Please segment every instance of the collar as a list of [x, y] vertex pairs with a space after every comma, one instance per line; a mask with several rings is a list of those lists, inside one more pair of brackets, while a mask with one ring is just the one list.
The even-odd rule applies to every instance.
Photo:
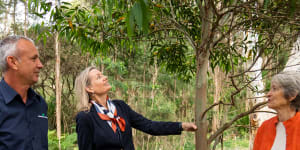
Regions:
[[94, 106], [97, 112], [99, 113], [108, 115], [109, 117], [113, 118], [115, 110], [116, 109], [113, 103], [112, 103], [110, 99], [109, 98], [106, 102], [108, 107], [108, 110], [104, 107], [101, 105], [96, 103], [96, 101], [92, 100], [91, 101], [91, 102]]
[[[19, 93], [18, 93], [11, 87], [5, 82], [4, 78], [3, 77], [0, 83], [0, 92], [3, 96], [4, 98], [5, 104], [7, 104], [14, 100], [15, 97], [19, 95]], [[38, 100], [40, 100], [39, 96], [37, 96], [37, 95], [32, 88], [29, 88], [27, 92], [28, 99], [34, 99], [32, 98], [37, 97]]]
[[[295, 120], [300, 117], [300, 112], [296, 112], [296, 114], [291, 118], [283, 122], [282, 122], [285, 126], [291, 124], [289, 123], [294, 123]], [[276, 126], [279, 121], [278, 116], [276, 116], [273, 120], [272, 122], [273, 122]]]

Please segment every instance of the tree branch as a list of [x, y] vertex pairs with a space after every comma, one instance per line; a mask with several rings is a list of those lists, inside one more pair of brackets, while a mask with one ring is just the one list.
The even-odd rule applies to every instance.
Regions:
[[172, 16], [171, 20], [175, 25], [175, 26], [179, 32], [182, 32], [186, 38], [187, 38], [194, 50], [197, 50], [196, 46], [193, 39], [189, 34], [187, 31], [183, 30], [183, 27], [176, 21], [176, 17], [173, 10], [174, 10], [172, 4], [170, 0], [169, 2], [171, 10], [171, 14]]
[[209, 110], [218, 105], [222, 105], [220, 104], [225, 105], [233, 105], [230, 103], [225, 103], [222, 101], [218, 101], [220, 102], [215, 103], [210, 106], [203, 112], [201, 116], [201, 120], [203, 120], [205, 116], [205, 115]]
[[255, 110], [261, 106], [265, 105], [268, 102], [262, 102], [260, 103], [259, 103], [252, 107], [251, 109], [236, 116], [230, 121], [226, 123], [221, 127], [213, 134], [209, 137], [208, 142], [208, 144], [212, 144], [210, 143], [221, 134], [227, 129], [236, 121], [243, 117], [248, 115], [252, 113], [254, 113]]

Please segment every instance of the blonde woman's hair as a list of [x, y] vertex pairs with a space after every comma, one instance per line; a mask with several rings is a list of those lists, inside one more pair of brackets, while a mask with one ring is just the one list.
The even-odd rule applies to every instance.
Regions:
[[85, 68], [76, 78], [75, 83], [75, 94], [77, 102], [77, 110], [80, 111], [89, 111], [91, 106], [91, 103], [89, 103], [89, 95], [87, 91], [86, 92], [86, 87], [90, 85], [89, 72], [93, 70], [93, 69], [97, 69], [96, 67], [92, 66]]

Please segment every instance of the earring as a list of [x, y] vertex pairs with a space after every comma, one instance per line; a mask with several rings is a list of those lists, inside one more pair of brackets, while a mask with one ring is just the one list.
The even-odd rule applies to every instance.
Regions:
[[95, 95], [94, 91], [90, 94], [93, 96]]

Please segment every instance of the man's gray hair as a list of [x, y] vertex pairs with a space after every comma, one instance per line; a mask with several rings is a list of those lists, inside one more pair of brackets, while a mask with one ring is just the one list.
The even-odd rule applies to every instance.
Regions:
[[22, 36], [9, 36], [0, 41], [0, 71], [4, 72], [7, 71], [8, 68], [7, 64], [6, 59], [8, 56], [16, 56], [17, 58], [17, 48], [16, 48], [18, 41], [22, 39], [27, 40], [33, 43], [34, 44], [33, 40], [29, 38]]
[[297, 109], [298, 111], [300, 108], [300, 73], [297, 71], [286, 71], [276, 74], [272, 79], [272, 83], [274, 82], [278, 84], [279, 84], [280, 87], [283, 88], [285, 98], [288, 99], [291, 97], [296, 96], [296, 98], [292, 101], [291, 102], [291, 107], [293, 107]]

